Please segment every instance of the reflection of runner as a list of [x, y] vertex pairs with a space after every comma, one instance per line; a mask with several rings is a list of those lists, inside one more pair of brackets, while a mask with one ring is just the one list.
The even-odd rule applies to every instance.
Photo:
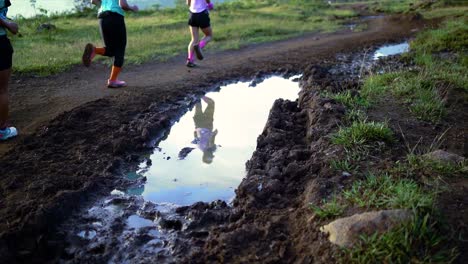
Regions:
[[208, 104], [204, 112], [202, 109], [201, 100], [195, 106], [195, 114], [193, 118], [195, 125], [195, 132], [194, 130], [195, 141], [199, 148], [199, 149], [203, 151], [203, 162], [208, 163], [208, 164], [212, 162], [214, 156], [213, 154], [216, 149], [215, 138], [218, 132], [217, 129], [213, 131], [213, 127], [215, 104], [211, 98], [205, 96], [201, 98]]
[[18, 25], [12, 21], [8, 20], [6, 16], [10, 5], [10, 0], [0, 0], [0, 141], [16, 136], [18, 134], [16, 128], [7, 126], [7, 120], [9, 113], [9, 102], [8, 89], [11, 73], [13, 49], [7, 35], [7, 30], [16, 35], [18, 31]]
[[106, 85], [110, 88], [116, 88], [125, 87], [126, 83], [117, 79], [123, 65], [127, 39], [126, 28], [124, 20], [124, 11], [131, 11], [136, 12], [140, 9], [135, 5], [132, 6], [127, 3], [127, 0], [92, 0], [92, 3], [100, 7], [98, 15], [101, 33], [102, 37], [104, 41], [105, 47], [96, 47], [92, 44], [88, 43], [85, 48], [82, 59], [85, 66], [89, 67], [96, 54], [102, 55], [103, 56], [114, 57], [114, 61], [110, 76]]

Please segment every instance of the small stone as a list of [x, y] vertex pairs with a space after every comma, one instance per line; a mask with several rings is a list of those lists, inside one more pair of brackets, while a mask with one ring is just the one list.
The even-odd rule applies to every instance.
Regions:
[[338, 219], [320, 228], [321, 231], [329, 234], [329, 240], [330, 242], [343, 247], [351, 247], [358, 241], [360, 236], [365, 235], [371, 235], [377, 233], [383, 233], [392, 229], [397, 226], [409, 221], [412, 217], [411, 211], [399, 209], [397, 210], [387, 210], [368, 212], [354, 215], [349, 217]]
[[424, 155], [426, 157], [434, 161], [437, 161], [452, 164], [456, 164], [460, 163], [464, 161], [464, 158], [456, 154], [452, 153], [442, 150], [438, 150], [434, 151]]
[[44, 23], [42, 24], [37, 27], [37, 31], [39, 32], [46, 31], [55, 30], [56, 28], [56, 26], [50, 23]]
[[344, 177], [348, 177], [352, 176], [352, 174], [348, 172], [344, 171], [342, 173], [343, 178]]

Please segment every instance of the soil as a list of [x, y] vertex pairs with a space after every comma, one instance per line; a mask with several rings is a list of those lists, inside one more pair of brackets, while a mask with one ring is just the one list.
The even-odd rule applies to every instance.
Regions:
[[[302, 72], [307, 75], [302, 80], [303, 93], [299, 104], [280, 100], [275, 103], [264, 133], [259, 136], [257, 150], [248, 164], [248, 175], [236, 191], [237, 196], [232, 208], [215, 205], [196, 205], [179, 210], [180, 215], [192, 214], [195, 222], [185, 236], [187, 242], [181, 243], [174, 248], [177, 262], [262, 262], [333, 263], [336, 251], [318, 230], [319, 224], [307, 210], [309, 202], [318, 202], [334, 189], [344, 186], [348, 180], [330, 170], [327, 161], [341, 151], [330, 145], [325, 136], [336, 128], [345, 111], [344, 107], [331, 100], [320, 98], [314, 91], [318, 86], [333, 89], [357, 85], [352, 81], [344, 81], [329, 75], [327, 69], [312, 65], [334, 65], [338, 53], [349, 53], [383, 43], [404, 40], [431, 23], [409, 15], [368, 20], [369, 28], [363, 32], [344, 31], [328, 34], [312, 34], [284, 41], [250, 46], [234, 51], [208, 53], [198, 68], [189, 69], [184, 66], [184, 58], [180, 56], [163, 63], [155, 62], [137, 66], [126, 67], [122, 77], [130, 84], [128, 88], [117, 90], [103, 88], [108, 70], [104, 65], [93, 65], [90, 69], [77, 67], [66, 73], [44, 78], [15, 76], [10, 90], [12, 103], [11, 121], [20, 129], [21, 137], [0, 145], [0, 213], [0, 263], [11, 263], [55, 261], [64, 255], [61, 237], [53, 235], [60, 224], [68, 220], [74, 213], [106, 195], [114, 188], [126, 183], [121, 176], [122, 171], [140, 161], [139, 153], [149, 150], [196, 98], [228, 81], [260, 78], [273, 73], [285, 75]], [[463, 127], [454, 129], [455, 147], [463, 143]], [[96, 247], [93, 252], [101, 256], [110, 248]], [[421, 132], [436, 135], [446, 124], [434, 131], [429, 128]], [[215, 209], [210, 218], [198, 212]], [[169, 228], [177, 229], [178, 223], [169, 222]], [[459, 147], [454, 153], [466, 155]], [[456, 193], [462, 198], [465, 188]], [[107, 259], [95, 257], [94, 261]]]

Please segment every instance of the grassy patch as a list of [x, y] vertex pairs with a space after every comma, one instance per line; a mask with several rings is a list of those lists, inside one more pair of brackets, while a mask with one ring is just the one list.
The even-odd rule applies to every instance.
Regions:
[[344, 6], [358, 4], [364, 4], [368, 5], [370, 10], [379, 13], [400, 13], [407, 12], [411, 9], [412, 5], [410, 5], [418, 1], [412, 0], [382, 0], [378, 1], [370, 0], [365, 1], [336, 1], [335, 5], [340, 6]]
[[432, 77], [429, 72], [424, 71], [417, 74], [402, 74], [401, 78], [394, 83], [392, 91], [395, 95], [403, 99], [409, 106], [410, 111], [414, 113], [417, 118], [435, 123], [445, 114], [445, 107], [443, 102], [436, 87], [436, 81]]
[[331, 200], [325, 201], [324, 199], [322, 206], [318, 206], [311, 204], [310, 207], [319, 218], [330, 218], [334, 217], [339, 216], [344, 212], [344, 206], [340, 204], [337, 200], [335, 196], [333, 196]]
[[347, 159], [337, 160], [332, 160], [330, 164], [331, 168], [332, 168], [337, 171], [352, 172], [356, 171], [359, 167], [358, 165], [355, 165], [353, 160], [346, 158]]
[[439, 223], [427, 215], [415, 217], [411, 222], [391, 231], [381, 234], [361, 237], [360, 243], [352, 249], [347, 249], [342, 259], [343, 263], [419, 263], [452, 263], [458, 255], [457, 249], [450, 246], [448, 237], [441, 230]]
[[411, 51], [417, 54], [430, 54], [435, 52], [448, 51], [458, 51], [460, 52], [468, 50], [468, 24], [466, 20], [468, 16], [467, 17], [455, 20], [450, 20], [445, 22], [441, 28], [421, 32], [415, 40], [410, 43], [410, 47]]
[[[468, 27], [465, 19], [458, 19], [444, 23], [440, 29], [430, 30], [419, 34], [415, 40], [411, 42], [411, 53], [405, 55], [407, 59], [414, 60], [419, 67], [418, 71], [406, 72], [396, 72], [379, 75], [374, 75], [367, 78], [362, 87], [361, 94], [364, 98], [370, 102], [375, 102], [380, 100], [382, 94], [390, 93], [399, 98], [408, 106], [408, 108], [417, 118], [434, 123], [438, 123], [446, 114], [446, 107], [441, 95], [449, 89], [458, 88], [468, 91], [468, 59], [463, 54], [467, 52], [468, 48]], [[453, 55], [440, 55], [449, 51]]]
[[468, 175], [468, 163], [464, 162], [457, 164], [453, 164], [445, 162], [437, 161], [424, 156], [424, 155], [409, 154], [407, 157], [408, 167], [409, 170], [414, 173], [418, 173], [420, 175], [427, 175], [432, 176], [437, 175], [445, 177], [452, 177], [456, 175]]
[[391, 84], [399, 77], [400, 73], [396, 72], [388, 73], [377, 75], [372, 75], [367, 78], [364, 83], [361, 89], [361, 95], [369, 101], [374, 102], [378, 101], [382, 94], [389, 90], [389, 85]]
[[424, 191], [414, 180], [400, 179], [394, 179], [388, 175], [377, 175], [369, 174], [364, 180], [356, 181], [349, 190], [344, 191], [343, 194], [344, 199], [354, 205], [366, 208], [389, 209], [416, 209], [431, 208], [435, 197], [435, 192], [430, 192]]
[[[446, 112], [445, 105], [440, 94], [446, 84], [441, 80], [442, 76], [431, 69], [427, 68], [423, 68], [419, 73], [409, 72], [396, 72], [372, 76], [367, 79], [363, 85], [361, 93], [371, 101], [375, 102], [381, 99], [381, 95], [389, 92], [407, 104], [409, 110], [419, 119], [436, 123], [445, 116]], [[447, 84], [449, 78], [444, 78]]]
[[351, 91], [347, 90], [336, 94], [333, 94], [327, 95], [331, 98], [341, 103], [347, 107], [351, 109], [363, 108], [367, 108], [369, 106], [369, 102], [365, 99], [357, 95], [353, 95]]
[[428, 10], [424, 10], [421, 12], [424, 18], [429, 19], [441, 18], [446, 17], [450, 17], [461, 16], [467, 13], [468, 11], [468, 7], [466, 6], [458, 6], [454, 7], [448, 7], [436, 8]]
[[378, 141], [391, 142], [393, 141], [393, 133], [386, 123], [377, 122], [371, 121], [355, 121], [348, 127], [341, 127], [337, 133], [332, 136], [332, 142], [335, 144], [341, 145], [345, 147], [351, 147], [362, 146], [374, 142]]
[[[323, 1], [316, 1], [296, 0], [292, 1], [252, 0], [246, 0], [219, 4], [214, 11], [210, 13], [214, 34], [214, 39], [207, 49], [216, 50], [236, 49], [248, 44], [285, 39], [308, 32], [328, 32], [336, 30], [342, 26], [341, 20], [356, 15], [353, 11], [335, 10], [327, 6]], [[19, 19], [22, 37], [11, 37], [15, 49], [14, 58], [14, 71], [22, 73], [34, 73], [44, 75], [60, 72], [75, 64], [79, 64], [84, 45], [89, 42], [101, 45], [102, 41], [100, 36], [96, 10], [88, 10], [83, 13], [62, 15], [49, 17], [43, 16], [31, 19]], [[126, 14], [126, 19], [128, 42], [126, 53], [126, 62], [132, 64], [138, 64], [154, 59], [162, 61], [179, 54], [185, 54], [190, 37], [187, 25], [187, 8], [181, 6], [171, 9], [152, 10]], [[38, 32], [37, 27], [42, 23], [50, 23], [56, 26], [55, 30]], [[110, 59], [98, 57], [98, 61], [109, 63]]]

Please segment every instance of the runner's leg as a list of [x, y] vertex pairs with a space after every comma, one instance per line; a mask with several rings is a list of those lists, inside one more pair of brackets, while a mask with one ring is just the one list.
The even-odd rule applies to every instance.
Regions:
[[9, 82], [11, 74], [11, 69], [12, 68], [0, 71], [0, 129], [4, 129], [6, 128], [6, 124], [9, 114], [9, 99], [8, 90]]
[[198, 42], [199, 38], [199, 28], [197, 27], [189, 26], [189, 28], [191, 35], [191, 42], [189, 43], [188, 50], [188, 60], [191, 62], [195, 61], [194, 60], [194, 44], [195, 46]]
[[210, 27], [205, 27], [207, 28], [202, 28], [202, 32], [203, 32], [205, 36], [204, 37], [200, 42], [200, 48], [204, 49], [203, 48], [207, 45], [207, 43], [211, 41], [212, 37], [212, 28]]

